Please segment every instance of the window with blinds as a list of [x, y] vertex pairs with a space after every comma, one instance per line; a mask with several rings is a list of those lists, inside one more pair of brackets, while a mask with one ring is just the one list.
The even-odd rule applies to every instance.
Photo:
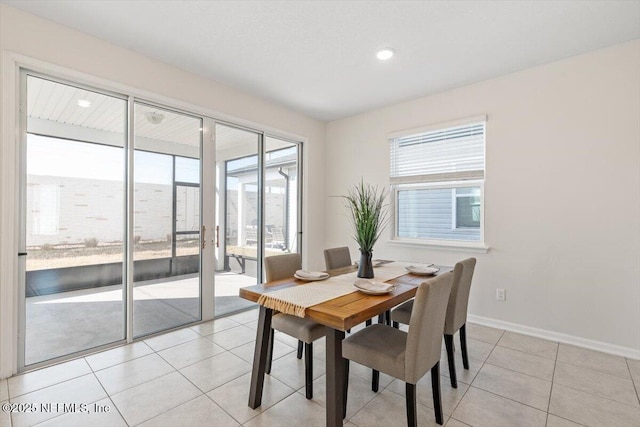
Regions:
[[437, 240], [480, 243], [483, 239], [483, 195], [485, 164], [485, 120], [480, 120], [421, 132], [409, 133], [391, 137], [390, 161], [391, 165], [390, 177], [393, 188], [395, 212], [395, 239], [405, 239], [430, 241]]

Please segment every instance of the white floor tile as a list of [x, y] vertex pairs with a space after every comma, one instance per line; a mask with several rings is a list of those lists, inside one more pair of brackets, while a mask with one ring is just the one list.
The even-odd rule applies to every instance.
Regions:
[[633, 382], [629, 379], [603, 373], [585, 368], [562, 363], [557, 363], [554, 375], [554, 383], [596, 395], [622, 403], [634, 406], [640, 406]]
[[630, 378], [629, 368], [624, 358], [587, 349], [575, 347], [570, 345], [560, 344], [557, 361], [598, 371], [624, 378]]
[[120, 415], [112, 401], [107, 398], [94, 403], [87, 405], [87, 413], [81, 412], [68, 413], [49, 420], [37, 425], [37, 427], [127, 427], [126, 423]]
[[8, 379], [9, 393], [11, 398], [56, 384], [74, 378], [91, 373], [91, 369], [84, 359], [78, 359], [12, 377]]
[[33, 405], [34, 412], [18, 412], [12, 414], [13, 427], [31, 426], [63, 414], [67, 411], [63, 404], [91, 404], [107, 397], [106, 393], [93, 374], [89, 374], [84, 376], [60, 383], [11, 399], [11, 403], [21, 403]]
[[445, 425], [445, 427], [470, 427], [469, 425], [461, 422], [452, 418], [449, 418], [449, 419]]
[[241, 324], [252, 322], [258, 320], [258, 315], [259, 311], [256, 307], [256, 309], [252, 309], [244, 311], [240, 313], [226, 317], [226, 318], [234, 321]]
[[103, 369], [141, 357], [153, 353], [153, 350], [143, 342], [134, 343], [84, 357], [94, 371], [96, 371]]
[[640, 417], [640, 408], [633, 406], [627, 405], [587, 393], [569, 388], [558, 384], [554, 384], [550, 402], [549, 413], [584, 425], [595, 426], [620, 427], [634, 427], [639, 425]]
[[212, 399], [234, 418], [234, 419], [243, 424], [295, 392], [296, 391], [269, 375], [265, 376], [262, 402], [261, 406], [255, 409], [251, 409], [248, 404], [251, 374], [250, 372], [211, 391], [207, 395]]
[[485, 364], [473, 382], [472, 386], [533, 407], [547, 412], [551, 389], [552, 382], [547, 381], [487, 364]]
[[497, 345], [503, 347], [509, 348], [542, 357], [555, 360], [558, 349], [558, 343], [553, 342], [534, 337], [506, 331], [502, 336]]
[[[406, 407], [406, 399], [398, 394], [385, 390], [377, 394], [374, 398], [350, 419], [351, 422], [359, 426], [376, 427], [403, 426], [407, 424]], [[434, 410], [419, 403], [417, 405], [417, 424], [421, 427], [425, 426], [434, 427], [439, 426], [435, 421], [435, 417]], [[443, 414], [443, 422], [446, 423], [448, 417]]]
[[[347, 412], [346, 419], [350, 419], [368, 403], [378, 395], [371, 390], [371, 381], [368, 381], [358, 376], [350, 376], [349, 382], [348, 395]], [[325, 407], [326, 407], [326, 374], [313, 381], [313, 401]], [[296, 391], [305, 397], [305, 387], [302, 387]]]
[[546, 427], [581, 427], [581, 425], [565, 419], [554, 415], [552, 414], [548, 414], [547, 422]]
[[[443, 411], [446, 415], [451, 415], [459, 403], [469, 387], [466, 383], [458, 382], [458, 388], [451, 388], [448, 377], [440, 376], [441, 386], [441, 396]], [[428, 407], [433, 408], [433, 396], [431, 382], [431, 375], [427, 374], [417, 383], [417, 401]], [[395, 393], [403, 397], [406, 395], [406, 382], [395, 379], [386, 389]]]
[[256, 332], [247, 327], [240, 325], [240, 326], [232, 328], [219, 332], [207, 337], [224, 349], [229, 350], [248, 343], [251, 342], [255, 342], [256, 336]]
[[[292, 352], [272, 362], [271, 376], [277, 379], [292, 388], [296, 389], [296, 390], [305, 385], [305, 373], [304, 356], [301, 360], [296, 358], [296, 353]], [[316, 379], [325, 373], [325, 363], [320, 360], [314, 358], [313, 363], [313, 378]]]
[[469, 338], [495, 345], [506, 331], [467, 322], [466, 327], [466, 335], [469, 340]]
[[552, 381], [555, 364], [554, 360], [502, 347], [497, 345], [485, 363], [493, 365], [532, 376], [549, 381]]
[[221, 318], [219, 319], [215, 319], [211, 321], [192, 326], [190, 329], [194, 331], [203, 336], [211, 335], [215, 333], [215, 332], [219, 332], [230, 328], [239, 326], [241, 324], [228, 318]]
[[250, 371], [251, 365], [228, 351], [196, 363], [179, 371], [201, 390], [206, 393]]
[[116, 394], [111, 397], [113, 402], [116, 406], [129, 425], [136, 425], [148, 420], [195, 398], [201, 394], [197, 388], [176, 371], [164, 376]]
[[326, 421], [325, 408], [297, 393], [294, 393], [244, 424], [245, 427], [299, 427], [303, 426], [308, 427], [322, 427], [326, 425]]
[[158, 354], [175, 368], [180, 369], [210, 357], [224, 352], [225, 350], [208, 339], [203, 337], [158, 352]]
[[174, 371], [172, 367], [158, 355], [154, 353], [99, 371], [95, 374], [107, 392], [111, 395], [162, 376]]
[[4, 401], [9, 399], [8, 384], [8, 383], [7, 379], [0, 379], [0, 401]]
[[[232, 349], [231, 352], [236, 355], [240, 357], [247, 362], [252, 363], [254, 355], [255, 347], [255, 340], [248, 343]], [[288, 345], [281, 342], [277, 340], [274, 340], [273, 361], [279, 358], [295, 351], [296, 350]]]
[[185, 328], [147, 339], [144, 342], [157, 352], [173, 346], [181, 344], [194, 339], [200, 338], [201, 335], [188, 328]]
[[217, 426], [234, 427], [240, 425], [214, 402], [204, 395], [198, 397], [172, 409], [157, 416], [141, 424], [140, 427], [164, 427], [187, 426]]
[[511, 427], [515, 426], [524, 427], [544, 427], [546, 423], [546, 412], [538, 410], [522, 404], [476, 388], [471, 386], [452, 415], [452, 417], [463, 422], [474, 426], [483, 427]]
[[[6, 411], [0, 410], [0, 427], [11, 427], [11, 417], [10, 413]], [[0, 405], [7, 403], [9, 402], [7, 401], [2, 401], [1, 403], [0, 401]]]

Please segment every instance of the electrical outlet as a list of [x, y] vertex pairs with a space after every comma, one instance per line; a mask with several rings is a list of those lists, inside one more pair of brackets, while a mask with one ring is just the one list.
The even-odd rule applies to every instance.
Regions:
[[505, 289], [496, 288], [496, 300], [499, 301], [505, 301], [506, 299], [506, 293]]

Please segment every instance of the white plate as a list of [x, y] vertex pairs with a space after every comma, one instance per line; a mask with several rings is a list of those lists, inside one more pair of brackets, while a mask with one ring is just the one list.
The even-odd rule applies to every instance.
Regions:
[[324, 275], [324, 276], [312, 278], [313, 277], [305, 277], [294, 274], [294, 277], [301, 280], [306, 281], [320, 281], [328, 279], [330, 277], [329, 274]]
[[395, 286], [391, 289], [388, 291], [372, 291], [359, 288], [356, 286], [354, 286], [357, 290], [363, 293], [371, 295], [382, 295], [387, 294], [395, 290]]
[[408, 266], [407, 265], [406, 270], [413, 274], [420, 275], [432, 275], [436, 274], [439, 270], [439, 268], [435, 267], [426, 267], [412, 266]]
[[391, 292], [396, 289], [393, 285], [387, 290], [381, 290], [369, 289], [362, 287], [362, 283], [365, 287], [367, 283], [374, 285], [382, 285], [389, 286], [386, 284], [381, 282], [377, 282], [373, 280], [365, 279], [359, 279], [354, 283], [354, 287], [358, 290], [366, 294], [375, 295], [383, 295]]

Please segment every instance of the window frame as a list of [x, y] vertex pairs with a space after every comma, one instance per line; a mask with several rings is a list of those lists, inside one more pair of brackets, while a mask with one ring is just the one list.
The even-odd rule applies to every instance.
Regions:
[[[458, 120], [450, 122], [428, 126], [416, 129], [403, 131], [388, 135], [387, 139], [391, 145], [395, 139], [466, 125], [471, 125], [475, 123], [484, 123], [483, 145], [484, 153], [484, 162], [481, 176], [474, 176], [463, 173], [439, 174], [430, 174], [417, 175], [395, 179], [391, 175], [391, 168], [389, 174], [391, 182], [390, 201], [390, 206], [392, 218], [392, 228], [389, 243], [393, 245], [406, 246], [418, 246], [444, 249], [485, 253], [490, 249], [485, 243], [485, 194], [486, 172], [486, 151], [487, 119], [485, 115], [471, 118]], [[456, 203], [457, 199], [455, 188], [468, 188], [470, 187], [480, 188], [480, 235], [479, 240], [437, 239], [402, 237], [398, 235], [399, 218], [398, 193], [403, 190], [438, 189], [451, 189], [454, 193], [452, 199], [453, 205], [451, 223], [451, 230], [457, 230]]]

